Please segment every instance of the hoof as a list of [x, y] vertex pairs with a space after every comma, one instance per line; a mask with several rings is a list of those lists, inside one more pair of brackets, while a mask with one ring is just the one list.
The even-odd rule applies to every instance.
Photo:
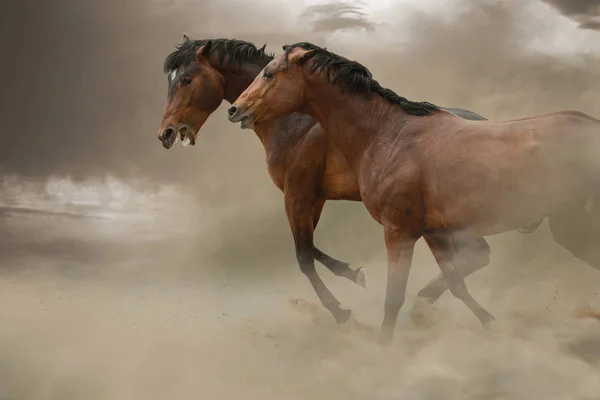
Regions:
[[482, 310], [478, 316], [482, 326], [486, 329], [490, 329], [491, 328], [494, 321], [495, 321], [495, 317], [488, 312], [484, 310]]
[[335, 318], [337, 323], [340, 324], [347, 324], [350, 319], [352, 313], [351, 310], [342, 309], [338, 309], [334, 314], [334, 318]]
[[366, 277], [366, 275], [363, 267], [361, 267], [357, 270], [357, 274], [355, 282], [358, 285], [364, 288], [365, 289], [367, 288]]

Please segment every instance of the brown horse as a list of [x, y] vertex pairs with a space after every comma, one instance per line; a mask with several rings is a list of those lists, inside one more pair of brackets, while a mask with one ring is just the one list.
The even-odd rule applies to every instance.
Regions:
[[424, 236], [436, 259], [453, 295], [467, 305], [485, 327], [494, 319], [470, 294], [461, 275], [451, 264], [454, 253], [451, 235], [464, 230], [474, 235], [492, 235], [528, 225], [549, 216], [561, 215], [561, 221], [568, 221], [568, 211], [580, 210], [581, 201], [597, 194], [600, 177], [600, 161], [596, 157], [600, 144], [600, 121], [577, 111], [564, 111], [504, 122], [470, 121], [458, 117], [428, 102], [412, 102], [381, 86], [364, 66], [309, 43], [300, 43], [284, 47], [285, 52], [270, 62], [228, 110], [230, 122], [240, 122], [243, 128], [257, 128], [292, 112], [304, 112], [317, 120], [347, 158], [357, 177], [362, 201], [373, 218], [383, 225], [388, 259], [387, 287], [380, 343], [391, 342], [399, 311], [403, 303], [415, 241]]
[[[319, 261], [335, 274], [346, 278], [364, 287], [366, 283], [363, 268], [351, 269], [348, 263], [337, 260], [315, 247], [312, 238], [326, 200], [341, 200], [362, 201], [357, 180], [346, 159], [331, 139], [313, 118], [305, 114], [296, 113], [256, 127], [255, 131], [265, 149], [268, 171], [275, 185], [284, 192], [285, 206], [295, 241], [297, 259], [301, 269], [308, 277], [321, 301], [332, 313], [338, 322], [345, 322], [349, 316], [349, 311], [340, 309], [339, 304], [315, 272], [314, 260]], [[184, 35], [184, 42], [165, 59], [164, 70], [168, 75], [169, 95], [158, 136], [166, 149], [170, 148], [178, 138], [193, 145], [203, 124], [224, 100], [231, 103], [244, 91], [273, 57], [250, 43], [234, 39], [191, 40]], [[482, 237], [464, 236], [454, 238], [455, 247], [464, 255], [460, 264], [461, 274], [465, 276], [489, 264], [489, 246]], [[441, 273], [418, 294], [433, 302], [448, 289]], [[480, 120], [486, 119], [474, 112], [456, 108], [447, 108], [453, 113], [467, 119]]]

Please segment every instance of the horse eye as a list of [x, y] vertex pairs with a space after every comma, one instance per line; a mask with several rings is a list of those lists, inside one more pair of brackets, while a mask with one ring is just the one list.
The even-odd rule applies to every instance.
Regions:
[[263, 74], [264, 78], [269, 79], [273, 77], [273, 74], [270, 72], [265, 70]]
[[192, 78], [190, 77], [182, 77], [180, 81], [183, 86], [188, 85], [192, 82]]

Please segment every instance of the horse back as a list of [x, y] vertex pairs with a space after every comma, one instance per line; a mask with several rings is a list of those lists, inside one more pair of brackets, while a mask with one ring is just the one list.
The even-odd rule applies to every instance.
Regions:
[[[557, 112], [535, 117], [508, 121], [468, 121], [450, 116], [441, 116], [438, 121], [433, 120], [417, 139], [420, 156], [424, 202], [435, 223], [452, 224], [456, 221], [473, 222], [482, 221], [489, 226], [496, 222], [488, 219], [500, 215], [502, 220], [514, 223], [514, 227], [531, 222], [525, 219], [539, 212], [539, 217], [546, 215], [558, 204], [569, 200], [573, 192], [585, 190], [595, 172], [600, 178], [600, 164], [592, 154], [600, 154], [600, 122], [582, 113], [572, 112]], [[507, 227], [499, 226], [499, 231]]]

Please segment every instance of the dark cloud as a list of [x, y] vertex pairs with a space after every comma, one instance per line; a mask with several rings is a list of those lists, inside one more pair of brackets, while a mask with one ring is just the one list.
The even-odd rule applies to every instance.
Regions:
[[374, 41], [359, 48], [350, 42], [339, 41], [330, 49], [365, 63], [382, 83], [411, 98], [472, 109], [491, 118], [517, 116], [559, 108], [578, 108], [596, 115], [600, 114], [597, 99], [600, 65], [594, 57], [550, 57], [533, 53], [522, 46], [523, 39], [537, 34], [535, 20], [523, 15], [518, 2], [467, 2], [468, 9], [452, 22], [431, 13], [408, 12], [401, 4], [389, 10], [389, 15], [398, 15], [398, 25], [406, 29], [406, 46], [390, 46], [377, 40], [379, 21], [372, 21], [363, 3], [338, 1], [331, 4], [312, 6], [303, 11], [303, 19], [314, 22], [292, 30], [272, 17], [283, 12], [284, 5], [237, 7], [216, 2], [159, 2], [151, 0], [76, 0], [42, 2], [31, 0], [10, 0], [2, 3], [0, 82], [2, 93], [0, 136], [0, 169], [3, 173], [43, 179], [51, 175], [67, 175], [78, 179], [107, 175], [147, 177], [155, 181], [170, 180], [200, 188], [206, 197], [235, 199], [238, 194], [264, 190], [270, 196], [272, 185], [264, 171], [264, 159], [259, 141], [249, 132], [241, 131], [221, 117], [219, 109], [209, 120], [196, 146], [191, 149], [163, 150], [156, 136], [166, 98], [167, 83], [161, 69], [164, 59], [182, 39], [183, 31], [192, 38], [233, 37], [268, 45], [268, 50], [279, 51], [281, 44], [304, 40], [327, 46], [328, 34], [343, 29], [347, 31], [369, 29]]
[[597, 0], [540, 0], [551, 5], [562, 13], [562, 14], [579, 22], [581, 28], [585, 29], [600, 30], [600, 2]]
[[[181, 36], [174, 18], [154, 12], [148, 1], [140, 0], [125, 1], [59, 0], [50, 2], [31, 0], [10, 0], [2, 4], [0, 83], [2, 87], [0, 169], [6, 174], [18, 173], [25, 176], [42, 178], [52, 174], [67, 175], [78, 178], [107, 174], [122, 175], [150, 171], [159, 178], [162, 166], [174, 160], [160, 150], [152, 137], [163, 106], [165, 84], [159, 67], [165, 54]], [[195, 9], [207, 6], [206, 0]]]
[[368, 13], [365, 10], [365, 3], [361, 1], [345, 2], [339, 1], [336, 1], [324, 4], [309, 5], [301, 15], [311, 22], [312, 31], [316, 32], [333, 32], [346, 29], [363, 29], [367, 31], [373, 31], [377, 25], [370, 20]]

